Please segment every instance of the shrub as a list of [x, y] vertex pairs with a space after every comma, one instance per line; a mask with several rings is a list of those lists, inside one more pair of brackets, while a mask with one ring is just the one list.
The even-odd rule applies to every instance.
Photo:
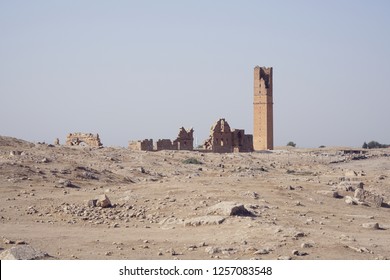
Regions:
[[296, 143], [295, 143], [291, 141], [287, 143], [287, 146], [296, 147]]
[[195, 158], [189, 158], [182, 161], [184, 164], [204, 164]]
[[[375, 141], [371, 141], [367, 144], [367, 148], [369, 149], [378, 148], [386, 148], [390, 147], [390, 145], [382, 144], [378, 143], [380, 142]], [[364, 147], [364, 144], [363, 145]]]

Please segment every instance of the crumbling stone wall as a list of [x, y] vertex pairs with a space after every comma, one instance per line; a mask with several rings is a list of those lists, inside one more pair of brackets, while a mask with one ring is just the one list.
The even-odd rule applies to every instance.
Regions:
[[234, 152], [253, 152], [253, 135], [247, 134], [246, 135], [244, 129], [235, 129], [232, 131], [233, 141], [233, 146]]
[[[155, 149], [156, 151], [165, 150], [193, 150], [193, 139], [194, 141], [193, 134], [194, 130], [192, 128], [187, 130], [183, 127], [181, 127], [178, 134], [177, 138], [173, 141], [169, 139], [160, 139], [156, 142]], [[154, 150], [153, 143], [153, 139], [147, 139], [140, 141], [130, 141], [128, 147], [129, 149], [150, 151]]]
[[176, 149], [179, 150], [188, 150], [192, 151], [193, 149], [193, 140], [194, 142], [193, 133], [194, 132], [193, 128], [187, 130], [183, 127], [181, 127], [179, 131], [178, 137], [173, 141], [173, 145], [178, 148]]
[[89, 133], [68, 133], [66, 141], [66, 145], [73, 146], [77, 146], [82, 144], [83, 143], [91, 147], [99, 147], [103, 146], [103, 145], [100, 140], [99, 134], [93, 135], [95, 134]]
[[210, 130], [210, 134], [209, 138], [205, 141], [204, 146], [205, 148], [214, 151], [212, 152], [223, 153], [228, 153], [233, 152], [232, 133], [229, 125], [225, 119], [220, 119], [212, 126]]
[[153, 140], [151, 139], [143, 139], [145, 140], [135, 141], [130, 141], [128, 147], [128, 148], [132, 150], [147, 151], [153, 151]]
[[164, 150], [177, 150], [177, 143], [176, 146], [175, 146], [170, 139], [159, 139], [156, 143], [156, 149], [157, 151]]
[[211, 127], [210, 131], [210, 135], [208, 139], [204, 143], [204, 148], [213, 152], [219, 153], [242, 152], [253, 152], [253, 135], [246, 135], [244, 129], [236, 129], [232, 131], [229, 125], [225, 119], [220, 119]]

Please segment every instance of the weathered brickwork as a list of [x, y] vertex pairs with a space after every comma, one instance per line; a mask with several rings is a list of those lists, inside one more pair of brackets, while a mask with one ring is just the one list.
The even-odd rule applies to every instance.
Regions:
[[157, 151], [164, 150], [177, 150], [177, 147], [175, 147], [170, 139], [159, 139], [156, 143], [156, 149]]
[[262, 67], [256, 66], [254, 69], [254, 118], [253, 143], [255, 150], [272, 150], [274, 145], [273, 144], [273, 71], [272, 67]]
[[220, 119], [211, 127], [210, 131], [210, 135], [208, 139], [204, 143], [204, 148], [213, 152], [220, 153], [243, 152], [253, 152], [253, 139], [252, 135], [246, 135], [244, 129], [237, 129], [231, 130], [229, 125], [225, 119]]
[[145, 140], [135, 141], [130, 141], [128, 147], [128, 148], [132, 150], [147, 151], [153, 151], [153, 140], [151, 139], [143, 139]]
[[253, 152], [253, 135], [247, 134], [246, 135], [244, 129], [235, 129], [232, 131], [233, 137], [233, 151], [236, 152]]
[[193, 150], [193, 139], [194, 141], [193, 134], [194, 130], [192, 128], [187, 130], [183, 127], [181, 127], [178, 134], [177, 138], [173, 141], [169, 139], [159, 139], [156, 143], [155, 147], [153, 147], [153, 139], [146, 139], [142, 141], [130, 141], [128, 147], [129, 149], [136, 150], [150, 151], [157, 150], [157, 151], [164, 150]]
[[173, 142], [173, 144], [176, 148], [177, 146], [177, 150], [188, 150], [192, 151], [193, 149], [193, 140], [194, 142], [193, 134], [194, 130], [192, 128], [188, 130], [187, 130], [183, 127], [181, 127], [179, 131], [179, 133], [177, 137]]

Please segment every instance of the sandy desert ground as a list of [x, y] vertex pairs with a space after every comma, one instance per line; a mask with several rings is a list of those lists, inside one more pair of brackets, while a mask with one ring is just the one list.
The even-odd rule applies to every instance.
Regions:
[[[282, 147], [272, 152], [232, 154], [217, 154], [200, 152], [174, 151], [144, 152], [112, 147], [96, 148], [58, 146], [28, 142], [8, 137], [0, 137], [0, 255], [4, 258], [10, 248], [26, 245], [48, 254], [45, 258], [52, 259], [390, 259], [390, 149], [369, 150], [366, 155], [344, 155], [336, 148], [308, 149], [289, 149]], [[113, 207], [107, 208], [88, 206], [88, 202], [102, 195], [107, 195]], [[366, 200], [354, 199], [354, 193], [362, 186], [370, 196], [384, 201], [376, 208], [369, 196]], [[183, 163], [187, 159], [195, 159], [203, 164]]]

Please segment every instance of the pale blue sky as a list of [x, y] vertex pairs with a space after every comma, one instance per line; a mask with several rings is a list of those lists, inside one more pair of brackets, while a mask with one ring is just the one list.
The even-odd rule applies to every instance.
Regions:
[[373, 140], [390, 144], [390, 132], [388, 123], [390, 118], [390, 1], [197, 1], [0, 1], [0, 135], [12, 136], [32, 141], [45, 141], [50, 143], [58, 136], [63, 143], [68, 132], [98, 132], [104, 144], [126, 146], [128, 140], [150, 138], [175, 138], [181, 126], [194, 127], [199, 145], [208, 135], [210, 126], [219, 118], [224, 117], [233, 128], [242, 128], [252, 134], [253, 70], [255, 65], [274, 67], [274, 131], [275, 145], [285, 145], [290, 139], [302, 147], [335, 146], [361, 146], [363, 142]]

